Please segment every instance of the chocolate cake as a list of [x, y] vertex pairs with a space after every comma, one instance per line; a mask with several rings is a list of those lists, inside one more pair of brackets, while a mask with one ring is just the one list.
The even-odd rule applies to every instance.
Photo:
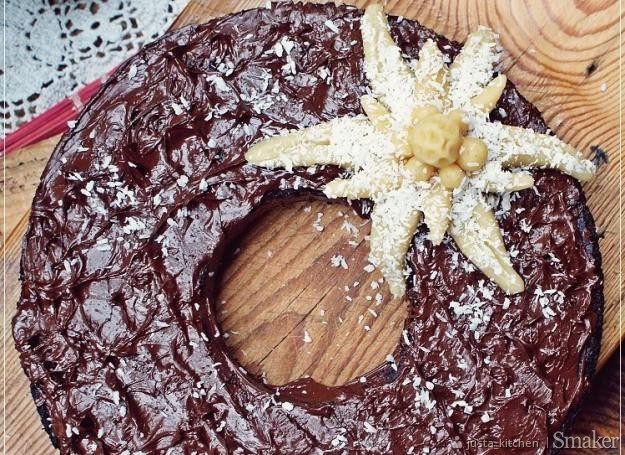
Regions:
[[[240, 368], [228, 352], [214, 314], [215, 275], [220, 272], [224, 250], [267, 208], [293, 198], [323, 198], [322, 187], [342, 172], [337, 166], [296, 167], [291, 171], [253, 166], [245, 161], [244, 154], [256, 140], [286, 129], [306, 127], [338, 117], [361, 114], [360, 96], [367, 92], [359, 23], [363, 11], [343, 5], [280, 4], [223, 17], [167, 34], [126, 62], [95, 96], [53, 152], [35, 197], [21, 265], [22, 293], [13, 325], [14, 337], [44, 426], [61, 453], [276, 454], [363, 453], [492, 453], [499, 447], [516, 449], [515, 453], [547, 453], [551, 435], [567, 423], [589, 385], [599, 349], [603, 303], [601, 263], [594, 224], [579, 183], [553, 169], [533, 171], [534, 188], [491, 198], [513, 265], [525, 282], [525, 291], [508, 296], [467, 260], [449, 237], [435, 247], [422, 226], [412, 241], [408, 255], [410, 311], [400, 344], [389, 361], [359, 380], [331, 388], [305, 378], [277, 388]], [[428, 38], [452, 61], [462, 47], [412, 21], [390, 17], [391, 34], [407, 58], [415, 58]], [[490, 119], [543, 132], [548, 130], [538, 111], [508, 82]], [[365, 217], [371, 203], [358, 200], [351, 204]], [[287, 38], [289, 50], [276, 50], [276, 44]]]

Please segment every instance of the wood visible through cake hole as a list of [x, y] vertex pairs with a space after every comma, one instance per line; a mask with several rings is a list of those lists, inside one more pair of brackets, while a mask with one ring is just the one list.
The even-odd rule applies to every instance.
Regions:
[[253, 373], [265, 375], [267, 382], [277, 385], [308, 376], [325, 385], [340, 385], [360, 376], [384, 362], [399, 342], [407, 312], [407, 305], [400, 299], [392, 299], [387, 284], [379, 282], [381, 275], [377, 269], [370, 273], [368, 265], [369, 243], [364, 239], [370, 230], [370, 222], [361, 218], [347, 206], [316, 201], [292, 203], [274, 208], [257, 220], [235, 246], [235, 252], [223, 271], [216, 302], [217, 316], [231, 353], [245, 369]]

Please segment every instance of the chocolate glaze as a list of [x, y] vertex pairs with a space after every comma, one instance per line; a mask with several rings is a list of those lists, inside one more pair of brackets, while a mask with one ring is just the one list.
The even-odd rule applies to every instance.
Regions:
[[[48, 432], [62, 453], [246, 453], [271, 454], [338, 453], [442, 453], [487, 453], [491, 450], [472, 447], [470, 440], [533, 440], [537, 445], [518, 453], [541, 453], [587, 388], [598, 348], [602, 309], [602, 281], [596, 233], [580, 187], [573, 179], [551, 171], [535, 172], [536, 188], [497, 202], [499, 219], [516, 268], [525, 280], [528, 290], [507, 300], [500, 290], [470, 265], [449, 240], [434, 248], [420, 230], [409, 253], [411, 306], [404, 339], [393, 355], [397, 364], [387, 363], [366, 375], [366, 381], [332, 388], [304, 379], [277, 388], [244, 371], [229, 355], [216, 323], [213, 302], [215, 279], [224, 249], [268, 206], [289, 197], [320, 197], [320, 187], [338, 174], [336, 167], [295, 170], [294, 174], [248, 166], [242, 157], [249, 145], [269, 131], [311, 125], [331, 118], [360, 113], [359, 96], [365, 91], [359, 26], [360, 10], [344, 6], [284, 4], [235, 14], [165, 35], [122, 66], [82, 113], [75, 128], [63, 137], [47, 166], [35, 197], [22, 260], [22, 293], [14, 323], [14, 338]], [[390, 19], [392, 33], [407, 56], [414, 57], [427, 38], [433, 38], [452, 59], [459, 46], [409, 20]], [[509, 124], [547, 130], [539, 113], [509, 84], [493, 117]], [[297, 43], [290, 53], [298, 73], [291, 77], [284, 72], [285, 59], [270, 51], [283, 36]], [[219, 60], [232, 62], [232, 73], [224, 77], [230, 91], [222, 93], [204, 77], [216, 73]], [[456, 315], [451, 301], [475, 304], [471, 315]], [[266, 95], [273, 103], [261, 109], [250, 98]], [[545, 318], [540, 301], [541, 294], [556, 316]], [[333, 75], [329, 83], [317, 76], [323, 66]], [[339, 29], [338, 35], [323, 23], [330, 18]], [[184, 109], [176, 115], [172, 102]], [[278, 80], [279, 92], [270, 90]]]

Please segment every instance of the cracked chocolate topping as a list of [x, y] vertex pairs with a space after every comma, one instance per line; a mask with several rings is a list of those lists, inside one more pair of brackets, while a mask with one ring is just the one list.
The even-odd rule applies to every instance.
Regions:
[[[599, 345], [602, 311], [602, 279], [596, 231], [578, 183], [555, 171], [535, 171], [536, 188], [492, 199], [514, 266], [526, 282], [526, 292], [508, 297], [465, 259], [449, 239], [434, 248], [421, 230], [415, 237], [408, 257], [410, 310], [401, 342], [390, 361], [366, 375], [364, 380], [329, 388], [305, 378], [276, 388], [243, 370], [227, 351], [214, 314], [215, 275], [221, 268], [222, 253], [260, 212], [286, 198], [321, 197], [321, 187], [340, 173], [334, 166], [297, 169], [292, 173], [249, 166], [242, 157], [251, 144], [265, 135], [360, 112], [359, 97], [366, 91], [359, 26], [360, 10], [346, 6], [282, 4], [227, 16], [168, 34], [125, 63], [84, 110], [74, 128], [61, 140], [45, 170], [34, 201], [22, 259], [22, 293], [14, 323], [14, 338], [46, 429], [63, 454], [213, 453], [217, 454], [424, 453], [492, 453], [490, 441], [516, 441], [519, 454], [547, 452], [549, 437], [567, 421], [589, 384]], [[412, 21], [390, 18], [392, 34], [408, 58], [415, 58], [421, 45], [431, 37], [451, 60], [461, 47]], [[503, 123], [547, 131], [539, 112], [509, 84], [491, 117]], [[364, 214], [366, 203], [354, 207]]]

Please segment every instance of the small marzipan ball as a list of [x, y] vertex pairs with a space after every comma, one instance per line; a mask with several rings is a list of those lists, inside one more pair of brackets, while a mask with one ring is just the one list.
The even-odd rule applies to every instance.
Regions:
[[413, 156], [404, 164], [406, 170], [411, 177], [416, 181], [428, 181], [432, 176], [434, 172], [434, 168], [427, 164], [423, 163], [418, 160]]
[[479, 139], [471, 137], [465, 137], [459, 152], [459, 157], [456, 163], [467, 172], [476, 171], [482, 168], [486, 162], [488, 154], [488, 151], [485, 143]]
[[437, 113], [420, 120], [409, 129], [408, 134], [408, 142], [412, 151], [414, 156], [420, 161], [440, 169], [453, 163], [457, 160], [459, 151], [463, 138], [462, 134], [463, 128], [462, 121], [458, 117], [445, 115]]
[[456, 164], [451, 164], [447, 166], [440, 169], [438, 174], [442, 185], [446, 188], [451, 190], [459, 187], [463, 180], [465, 176], [464, 171]]

